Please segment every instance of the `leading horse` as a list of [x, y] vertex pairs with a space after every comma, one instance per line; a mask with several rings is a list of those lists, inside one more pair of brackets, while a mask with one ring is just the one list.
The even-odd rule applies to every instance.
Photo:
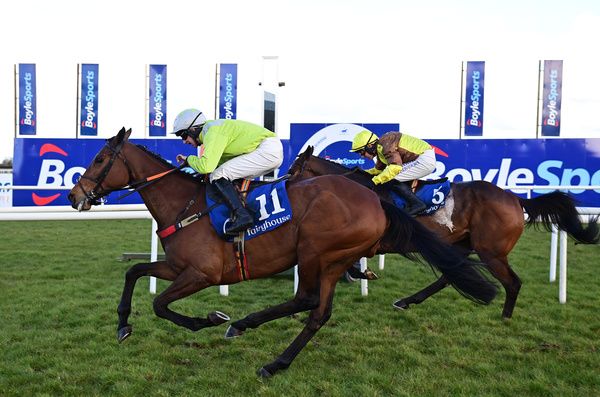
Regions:
[[[289, 301], [252, 314], [232, 324], [225, 337], [239, 336], [248, 328], [255, 328], [266, 322], [310, 309], [309, 318], [303, 330], [287, 349], [272, 362], [258, 369], [259, 376], [268, 377], [289, 366], [302, 349], [331, 316], [333, 295], [337, 281], [344, 271], [362, 256], [374, 256], [376, 251], [397, 252], [409, 256], [406, 246], [415, 247], [426, 262], [443, 273], [464, 295], [479, 303], [490, 303], [498, 290], [478, 271], [481, 264], [464, 260], [461, 255], [403, 212], [380, 200], [375, 193], [341, 176], [324, 176], [288, 184], [287, 191], [293, 215], [291, 220], [276, 229], [245, 242], [245, 250], [251, 278], [260, 278], [281, 272], [298, 264], [299, 282], [297, 294]], [[132, 328], [128, 321], [131, 311], [132, 294], [136, 281], [143, 276], [152, 276], [173, 282], [154, 300], [153, 307], [156, 315], [193, 331], [221, 324], [230, 319], [222, 312], [212, 312], [205, 318], [191, 317], [172, 311], [168, 304], [210, 286], [241, 282], [232, 244], [219, 238], [206, 215], [209, 210], [205, 199], [206, 185], [178, 170], [157, 155], [128, 141], [131, 131], [122, 129], [116, 136], [108, 140], [68, 195], [74, 209], [87, 210], [102, 197], [113, 191], [135, 186], [161, 231], [196, 213], [198, 220], [161, 240], [165, 255], [164, 261], [136, 264], [127, 271], [122, 296], [117, 310], [119, 318], [116, 338], [121, 342], [131, 334]]]
[[[574, 201], [568, 194], [557, 191], [530, 199], [523, 199], [486, 181], [474, 181], [470, 182], [453, 183], [446, 205], [434, 215], [416, 216], [417, 220], [445, 241], [458, 247], [466, 256], [473, 252], [478, 254], [482, 262], [486, 264], [491, 273], [504, 287], [506, 294], [502, 317], [511, 318], [522, 283], [516, 273], [512, 270], [508, 261], [508, 255], [517, 243], [526, 226], [535, 225], [550, 230], [552, 224], [565, 231], [580, 244], [597, 244], [600, 238], [600, 230], [597, 223], [597, 217], [591, 220], [586, 228], [582, 224]], [[350, 169], [344, 166], [313, 155], [313, 147], [309, 146], [292, 164], [288, 172], [294, 178], [301, 179], [324, 175], [343, 175], [365, 186], [372, 186], [372, 175], [358, 168]], [[439, 279], [415, 294], [397, 301], [394, 306], [400, 309], [407, 309], [412, 304], [418, 304], [448, 285], [447, 279], [442, 274]], [[375, 190], [383, 200], [391, 201], [389, 188], [396, 180], [379, 186]], [[524, 221], [523, 210], [528, 214], [528, 219]]]

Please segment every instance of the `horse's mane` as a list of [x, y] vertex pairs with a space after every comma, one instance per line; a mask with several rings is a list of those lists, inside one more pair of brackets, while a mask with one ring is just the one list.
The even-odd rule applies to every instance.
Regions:
[[344, 166], [344, 165], [334, 161], [328, 159], [313, 155], [309, 156], [314, 160], [325, 161], [338, 168], [341, 170], [349, 171], [352, 169], [351, 168]]
[[339, 169], [342, 173], [346, 173], [353, 172], [358, 174], [369, 175], [367, 172], [359, 167], [348, 167], [344, 165], [334, 161], [321, 157], [313, 155], [312, 154], [309, 158], [304, 161], [315, 160], [323, 162], [327, 162], [330, 165]]
[[160, 162], [164, 165], [170, 168], [175, 168], [171, 162], [169, 162], [163, 158], [158, 154], [151, 151], [143, 145], [137, 144], [136, 146], [140, 149], [154, 158]]
[[[176, 168], [172, 163], [166, 160], [158, 154], [151, 151], [146, 147], [142, 145], [137, 144], [135, 146], [158, 161], [165, 166], [169, 167], [169, 169]], [[199, 177], [198, 174], [189, 174], [181, 170], [179, 170], [176, 172], [196, 182], [197, 183], [203, 180], [202, 176]]]

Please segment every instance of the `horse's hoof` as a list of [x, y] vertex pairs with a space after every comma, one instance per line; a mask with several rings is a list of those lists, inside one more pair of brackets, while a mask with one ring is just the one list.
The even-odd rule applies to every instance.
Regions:
[[394, 309], [399, 310], [407, 310], [409, 309], [409, 305], [402, 299], [397, 301], [392, 305]]
[[262, 367], [257, 371], [257, 375], [262, 378], [271, 378], [273, 375], [263, 367]]
[[364, 273], [365, 276], [367, 280], [376, 280], [380, 277], [378, 275], [369, 269], [366, 269]]
[[226, 340], [227, 339], [231, 339], [243, 335], [244, 331], [239, 330], [234, 327], [231, 325], [230, 325], [227, 330], [224, 336]]
[[126, 326], [119, 329], [117, 333], [117, 339], [119, 343], [123, 342], [126, 339], [131, 335], [132, 331], [132, 326], [128, 325], [126, 325]]
[[223, 313], [219, 311], [214, 311], [216, 312], [209, 313], [207, 317], [209, 321], [210, 321], [214, 324], [213, 325], [217, 326], [226, 322], [230, 320], [230, 317]]

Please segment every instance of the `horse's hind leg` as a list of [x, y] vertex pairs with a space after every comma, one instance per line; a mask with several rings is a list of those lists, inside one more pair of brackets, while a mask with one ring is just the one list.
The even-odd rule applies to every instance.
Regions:
[[414, 294], [408, 297], [400, 299], [393, 304], [393, 307], [398, 310], [404, 310], [409, 308], [410, 304], [417, 304], [421, 303], [428, 298], [443, 289], [448, 285], [446, 278], [442, 275], [438, 280]]
[[522, 283], [520, 279], [515, 272], [511, 269], [506, 256], [497, 256], [497, 257], [483, 253], [479, 254], [481, 260], [487, 265], [489, 270], [496, 279], [498, 279], [505, 289], [506, 295], [505, 301], [502, 314], [502, 317], [506, 319], [511, 318]]
[[311, 311], [309, 318], [304, 328], [301, 332], [288, 347], [285, 351], [272, 362], [259, 369], [258, 374], [262, 377], [269, 377], [273, 375], [278, 371], [289, 367], [291, 363], [300, 352], [321, 327], [329, 320], [332, 312], [332, 302], [336, 284], [341, 273], [339, 274], [330, 274], [325, 278], [321, 279], [319, 306]]
[[190, 317], [177, 313], [169, 309], [168, 305], [175, 301], [186, 297], [194, 293], [211, 285], [205, 278], [201, 278], [197, 276], [195, 269], [189, 267], [176, 277], [173, 283], [158, 296], [154, 299], [153, 306], [156, 315], [171, 321], [176, 324], [194, 331], [204, 328], [219, 325], [229, 320], [228, 316], [218, 311], [210, 313], [206, 318]]
[[128, 270], [125, 276], [125, 282], [120, 302], [117, 309], [119, 320], [117, 331], [117, 338], [120, 343], [127, 338], [132, 333], [132, 327], [127, 323], [131, 312], [131, 306], [132, 296], [136, 282], [141, 276], [152, 276], [166, 280], [174, 280], [178, 275], [169, 267], [165, 261], [159, 261], [150, 263], [140, 263], [133, 266]]

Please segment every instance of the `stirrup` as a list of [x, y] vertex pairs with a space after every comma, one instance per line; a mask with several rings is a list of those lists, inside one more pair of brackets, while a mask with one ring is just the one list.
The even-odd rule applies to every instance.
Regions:
[[[239, 216], [239, 214], [243, 210], [239, 210], [235, 212], [234, 218], [231, 223], [226, 226], [225, 232], [228, 234], [232, 234], [234, 235], [238, 233], [246, 230], [252, 226], [254, 222], [251, 214], [245, 209], [245, 216]], [[240, 223], [240, 219], [244, 220], [242, 219], [245, 217], [248, 219], [245, 221]]]

